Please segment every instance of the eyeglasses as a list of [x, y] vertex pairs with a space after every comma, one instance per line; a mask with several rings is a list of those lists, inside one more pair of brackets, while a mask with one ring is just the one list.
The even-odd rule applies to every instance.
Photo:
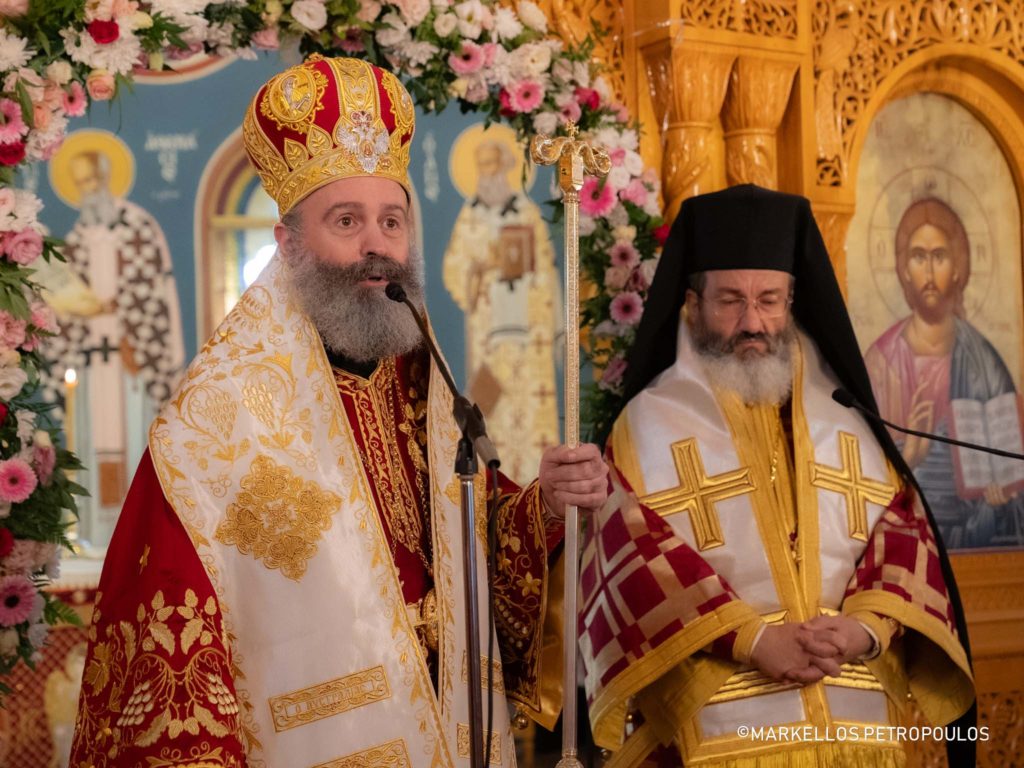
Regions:
[[792, 297], [769, 293], [750, 301], [742, 297], [730, 296], [711, 299], [700, 298], [709, 304], [715, 317], [719, 319], [736, 322], [746, 315], [748, 306], [752, 306], [762, 319], [776, 319], [782, 317], [792, 303]]

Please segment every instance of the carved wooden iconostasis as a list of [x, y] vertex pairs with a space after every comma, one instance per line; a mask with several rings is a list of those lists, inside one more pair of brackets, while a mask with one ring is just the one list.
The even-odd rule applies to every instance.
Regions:
[[[1006, 0], [874, 0], [624, 0], [548, 0], [547, 9], [563, 36], [588, 17], [607, 32], [595, 51], [610, 67], [616, 87], [641, 123], [643, 157], [661, 171], [668, 217], [673, 217], [686, 197], [743, 182], [808, 196], [850, 306], [863, 351], [912, 311], [910, 288], [895, 259], [898, 224], [924, 214], [910, 206], [924, 198], [937, 199], [945, 221], [960, 234], [960, 294], [959, 325], [969, 324], [995, 351], [1019, 393], [1024, 372], [1021, 227], [1021, 191], [1024, 185], [1024, 5]], [[989, 728], [990, 740], [979, 743], [979, 766], [1024, 766], [1024, 557], [1018, 496], [1013, 503], [992, 502], [982, 529], [973, 523], [950, 533], [953, 563], [968, 619], [982, 723]], [[941, 742], [908, 743], [911, 766], [946, 764]]]

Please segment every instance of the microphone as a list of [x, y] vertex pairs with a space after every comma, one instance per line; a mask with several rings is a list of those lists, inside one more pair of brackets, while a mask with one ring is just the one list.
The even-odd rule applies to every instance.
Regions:
[[1024, 460], [1024, 455], [1013, 452], [958, 440], [934, 434], [911, 429], [893, 423], [883, 418], [860, 404], [853, 394], [844, 389], [840, 388], [833, 391], [832, 396], [833, 400], [844, 407], [856, 409], [870, 419], [900, 432], [923, 438], [935, 440], [949, 444], [1013, 459]]
[[417, 308], [409, 299], [402, 285], [395, 282], [389, 282], [385, 287], [385, 295], [392, 301], [406, 305], [412, 314], [424, 340], [454, 399], [453, 414], [459, 427], [472, 443], [475, 451], [486, 467], [497, 469], [500, 465], [500, 460], [495, 447], [486, 432], [484, 417], [478, 406], [460, 393], [429, 332], [423, 317]]

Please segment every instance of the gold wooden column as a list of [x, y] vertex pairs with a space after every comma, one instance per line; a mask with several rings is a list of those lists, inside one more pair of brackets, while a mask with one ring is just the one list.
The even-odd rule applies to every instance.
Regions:
[[683, 46], [681, 40], [672, 39], [644, 48], [644, 58], [659, 124], [667, 126], [663, 132], [664, 157], [662, 170], [663, 192], [666, 204], [666, 220], [673, 220], [685, 198], [715, 190], [713, 166], [716, 149], [712, 141], [735, 55], [693, 46]]
[[797, 61], [775, 60], [741, 55], [732, 70], [722, 116], [724, 132], [727, 181], [729, 185], [751, 183], [772, 189], [778, 189], [776, 133], [785, 111], [797, 65]]

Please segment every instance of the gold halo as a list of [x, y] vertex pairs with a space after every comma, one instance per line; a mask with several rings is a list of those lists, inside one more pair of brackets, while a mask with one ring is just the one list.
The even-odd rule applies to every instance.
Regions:
[[522, 174], [523, 165], [525, 161], [524, 147], [517, 139], [515, 132], [509, 127], [499, 123], [492, 123], [486, 129], [483, 123], [477, 123], [463, 130], [455, 140], [449, 158], [449, 173], [453, 184], [464, 198], [471, 198], [476, 194], [477, 184], [477, 167], [475, 154], [478, 147], [485, 142], [497, 142], [508, 146], [516, 159], [515, 165], [507, 172], [507, 177], [512, 189], [528, 191], [532, 186], [535, 179], [535, 167], [530, 163], [524, 185]]
[[132, 187], [135, 175], [135, 161], [131, 150], [119, 137], [107, 131], [92, 129], [83, 129], [69, 134], [49, 162], [49, 178], [52, 189], [61, 200], [70, 207], [78, 209], [80, 202], [81, 194], [73, 182], [70, 172], [70, 163], [72, 158], [86, 152], [93, 152], [104, 155], [110, 163], [110, 191], [116, 197], [125, 197]]

